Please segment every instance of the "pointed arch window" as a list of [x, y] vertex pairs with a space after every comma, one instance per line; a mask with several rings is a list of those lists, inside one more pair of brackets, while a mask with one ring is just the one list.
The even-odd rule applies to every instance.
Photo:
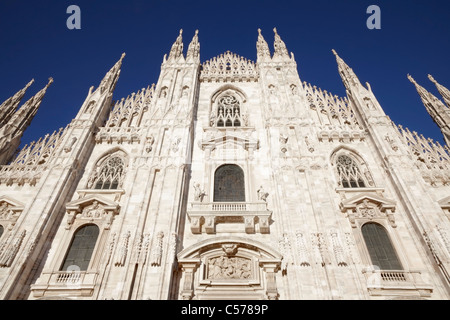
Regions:
[[364, 176], [360, 168], [355, 160], [349, 156], [345, 155], [340, 155], [337, 159], [337, 172], [339, 177], [339, 181], [343, 188], [363, 188], [367, 186]]
[[403, 270], [402, 266], [398, 257], [395, 249], [385, 228], [377, 223], [367, 223], [362, 226], [362, 234], [372, 262], [372, 265], [377, 266], [382, 270]]
[[76, 231], [74, 235], [70, 246], [61, 268], [61, 271], [71, 271], [69, 270], [75, 267], [80, 271], [85, 271], [87, 270], [95, 247], [99, 233], [99, 229], [97, 225], [91, 224], [82, 227]]
[[240, 167], [236, 165], [231, 165], [230, 164], [221, 166], [216, 170], [214, 178], [214, 202], [245, 202], [245, 187], [244, 172]]
[[112, 156], [101, 164], [97, 169], [91, 178], [88, 184], [89, 188], [93, 187], [95, 189], [112, 190], [117, 188], [122, 185], [123, 178], [125, 166], [124, 160], [118, 156]]
[[240, 127], [242, 123], [241, 117], [240, 102], [235, 96], [231, 95], [225, 95], [219, 99], [217, 106], [217, 110], [216, 125], [218, 127]]
[[4, 232], [4, 228], [1, 224], [0, 227], [0, 239], [3, 234]]

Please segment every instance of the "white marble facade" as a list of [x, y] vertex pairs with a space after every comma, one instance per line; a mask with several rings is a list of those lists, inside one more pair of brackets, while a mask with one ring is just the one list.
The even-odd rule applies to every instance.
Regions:
[[[369, 300], [392, 299], [450, 299], [450, 156], [448, 148], [393, 123], [384, 112], [368, 84], [362, 85], [353, 71], [335, 52], [339, 72], [349, 95], [341, 98], [300, 80], [294, 55], [289, 52], [275, 28], [272, 51], [259, 29], [257, 37], [257, 62], [228, 51], [202, 63], [200, 59], [200, 46], [197, 31], [185, 49], [182, 30], [163, 61], [160, 76], [156, 83], [116, 101], [111, 112], [112, 98], [125, 54], [110, 70], [97, 88], [91, 88], [76, 117], [64, 128], [25, 147], [0, 169], [0, 224], [3, 230], [0, 240], [0, 299], [166, 300], [189, 299]], [[441, 129], [446, 135], [446, 115], [438, 112], [447, 106], [411, 78], [432, 116], [439, 117]], [[373, 262], [372, 248], [388, 252], [389, 268]], [[2, 105], [3, 110], [19, 103], [21, 93]], [[450, 91], [435, 81], [447, 104], [450, 100]], [[11, 120], [4, 117], [0, 125], [5, 126]], [[385, 242], [376, 244], [375, 233]], [[391, 251], [385, 248], [386, 241], [390, 243]]]

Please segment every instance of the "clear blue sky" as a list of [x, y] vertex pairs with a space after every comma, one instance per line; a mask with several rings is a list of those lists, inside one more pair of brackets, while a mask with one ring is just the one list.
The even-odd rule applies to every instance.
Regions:
[[[363, 83], [368, 81], [386, 113], [397, 123], [442, 142], [440, 131], [426, 112], [414, 87], [407, 79], [408, 72], [421, 84], [440, 98], [435, 87], [426, 76], [431, 73], [441, 84], [450, 87], [449, 33], [450, 29], [450, 2], [446, 0], [413, 1], [393, 0], [277, 1], [250, 0], [230, 1], [211, 0], [207, 1], [137, 0], [122, 1], [74, 0], [44, 0], [40, 1], [0, 0], [0, 102], [4, 101], [34, 77], [35, 82], [28, 92], [24, 101], [43, 87], [51, 76], [55, 81], [50, 88], [31, 126], [21, 142], [27, 143], [67, 125], [76, 114], [92, 85], [97, 86], [105, 74], [120, 57], [123, 51], [126, 55], [114, 99], [119, 99], [157, 82], [162, 61], [182, 27], [186, 50], [195, 30], [199, 29], [200, 53], [202, 62], [229, 50], [256, 62], [257, 29], [261, 28], [264, 36], [273, 52], [273, 27], [277, 28], [289, 51], [294, 53], [301, 79], [339, 96], [345, 96], [345, 91], [337, 70], [333, 49], [352, 67]], [[70, 30], [66, 28], [67, 7], [74, 4], [81, 8], [81, 30]], [[367, 7], [374, 4], [381, 8], [381, 30], [370, 30], [366, 27]]]

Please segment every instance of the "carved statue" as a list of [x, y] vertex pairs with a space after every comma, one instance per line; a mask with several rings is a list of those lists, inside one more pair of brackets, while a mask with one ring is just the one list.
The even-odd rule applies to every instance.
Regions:
[[204, 190], [202, 189], [201, 188], [199, 183], [194, 183], [194, 187], [195, 191], [194, 196], [194, 200], [197, 201], [203, 202], [204, 197], [206, 194]]
[[146, 142], [145, 149], [147, 153], [150, 153], [152, 151], [152, 147], [154, 143], [154, 139], [153, 135], [150, 135], [150, 137], [148, 137]]
[[257, 191], [258, 195], [258, 200], [266, 201], [267, 197], [268, 197], [269, 193], [265, 192], [265, 191], [261, 185], [260, 187]]

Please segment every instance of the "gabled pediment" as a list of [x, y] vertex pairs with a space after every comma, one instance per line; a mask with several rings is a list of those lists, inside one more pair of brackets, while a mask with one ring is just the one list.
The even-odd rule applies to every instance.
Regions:
[[24, 204], [14, 199], [7, 196], [0, 196], [0, 205], [3, 203], [5, 203], [15, 211], [22, 211], [24, 208]]
[[395, 202], [377, 194], [369, 193], [361, 193], [348, 199], [342, 200], [341, 205], [341, 211], [345, 211], [349, 209], [355, 209], [358, 205], [366, 203], [370, 203], [374, 204], [379, 207], [382, 212], [388, 209], [395, 211]]
[[450, 196], [449, 196], [447, 197], [446, 197], [438, 201], [438, 204], [442, 207], [440, 208], [446, 209], [450, 209]]
[[83, 208], [91, 205], [95, 203], [97, 203], [102, 206], [104, 210], [111, 211], [115, 213], [119, 210], [119, 205], [116, 203], [104, 197], [97, 195], [89, 195], [89, 196], [72, 201], [66, 204], [66, 208], [68, 212], [69, 211], [81, 212]]
[[246, 137], [235, 133], [224, 133], [224, 134], [206, 139], [201, 140], [199, 143], [200, 148], [203, 150], [208, 149], [213, 150], [220, 146], [229, 145], [229, 144], [239, 146], [243, 148], [248, 151], [250, 149], [254, 150], [259, 148], [259, 141], [250, 137]]

